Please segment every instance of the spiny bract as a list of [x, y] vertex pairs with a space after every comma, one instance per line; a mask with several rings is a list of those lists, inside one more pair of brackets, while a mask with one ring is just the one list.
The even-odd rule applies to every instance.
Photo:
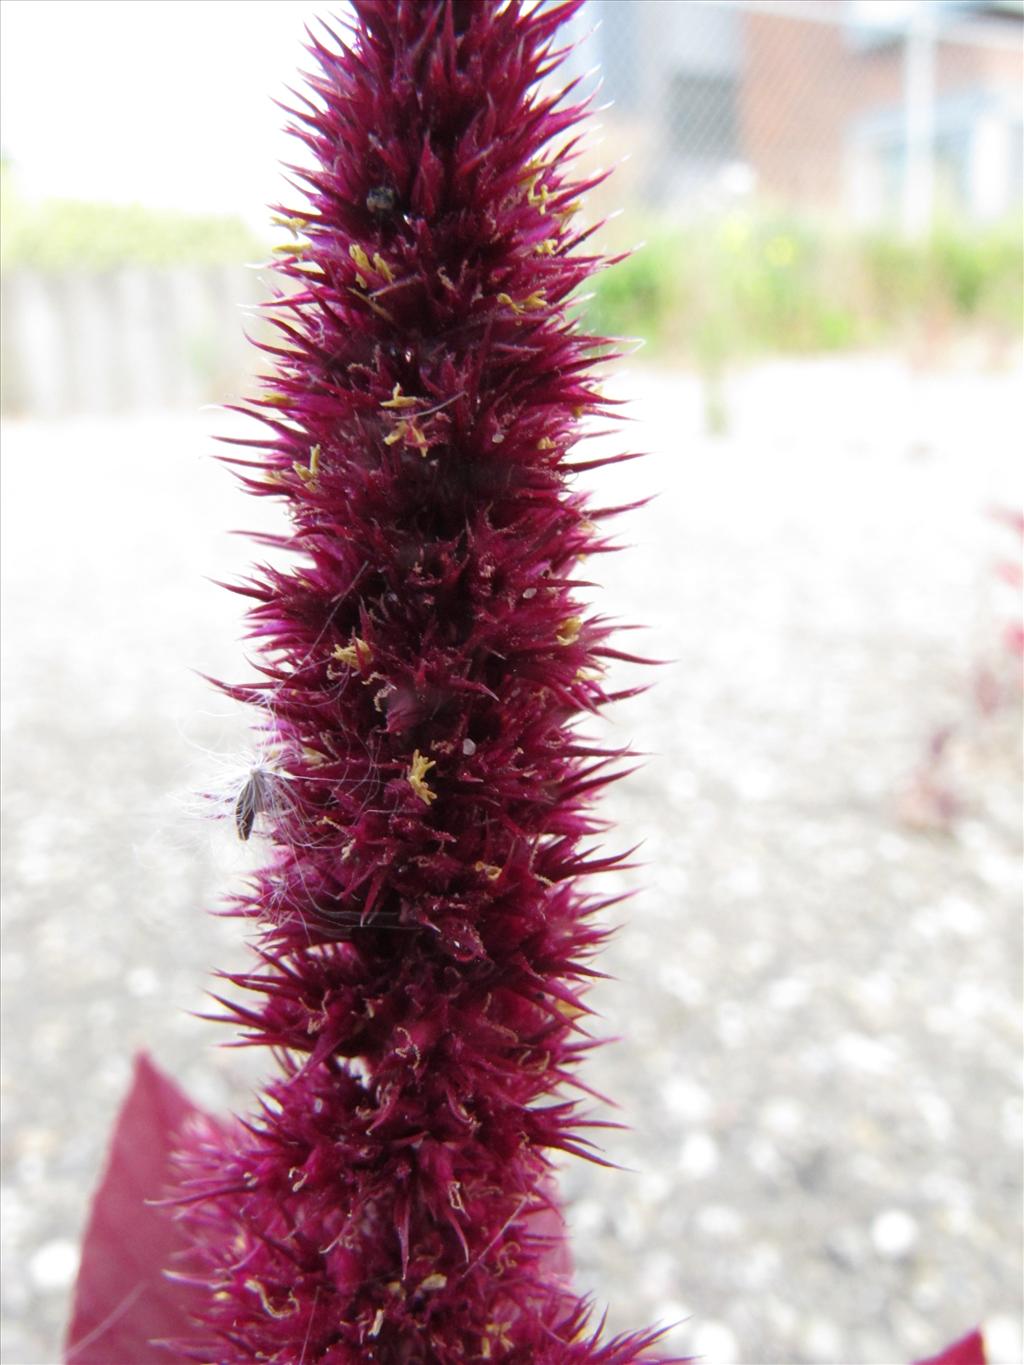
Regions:
[[590, 1040], [580, 1026], [600, 904], [575, 879], [619, 862], [581, 845], [600, 826], [588, 809], [618, 755], [584, 739], [575, 723], [614, 696], [601, 686], [610, 630], [577, 601], [579, 560], [609, 548], [598, 526], [613, 509], [591, 510], [570, 486], [580, 418], [604, 410], [593, 373], [607, 346], [578, 332], [567, 311], [574, 289], [601, 264], [574, 223], [578, 196], [596, 181], [570, 174], [585, 105], [540, 84], [560, 63], [556, 32], [582, 0], [539, 7], [485, 0], [355, 0], [350, 38], [310, 38], [318, 70], [291, 115], [316, 167], [300, 171], [308, 202], [279, 212], [294, 240], [279, 251], [273, 377], [253, 406], [268, 430], [236, 464], [253, 492], [284, 497], [293, 529], [273, 544], [300, 557], [291, 567], [264, 567], [242, 586], [261, 648], [261, 681], [226, 689], [257, 706], [286, 802], [255, 798], [244, 807], [244, 831], [262, 830], [274, 854], [232, 910], [261, 922], [260, 966], [229, 980], [251, 994], [225, 1006], [251, 1042], [274, 1048], [283, 1069], [254, 1120], [197, 1131], [181, 1158], [180, 1214], [193, 1240], [191, 1275], [209, 1287], [202, 1345], [180, 1343], [179, 1353], [194, 1360], [455, 1365], [479, 1359], [526, 1363], [648, 1360], [656, 1332], [603, 1341], [587, 1327], [589, 1304], [572, 1293], [550, 1162], [554, 1149], [594, 1157], [586, 1120], [563, 1092]]

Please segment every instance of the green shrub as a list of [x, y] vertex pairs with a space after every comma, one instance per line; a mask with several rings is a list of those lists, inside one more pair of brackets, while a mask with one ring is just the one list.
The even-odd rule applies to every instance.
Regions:
[[3, 190], [2, 232], [0, 236], [0, 269], [6, 272], [23, 267], [49, 273], [73, 272], [99, 273], [125, 264], [161, 266], [177, 264], [215, 264], [255, 260], [267, 250], [238, 217], [189, 214], [134, 206], [54, 199], [31, 205], [22, 201], [7, 183]]
[[645, 336], [652, 354], [687, 359], [709, 372], [736, 358], [773, 353], [814, 353], [882, 343], [943, 323], [964, 327], [986, 327], [1011, 336], [1019, 334], [1022, 295], [1020, 233], [1014, 224], [975, 230], [947, 225], [922, 242], [911, 242], [889, 233], [841, 233], [805, 218], [772, 214], [736, 213], [717, 220], [674, 227], [656, 225], [645, 247], [597, 281], [597, 293], [588, 308], [588, 325], [606, 334]]

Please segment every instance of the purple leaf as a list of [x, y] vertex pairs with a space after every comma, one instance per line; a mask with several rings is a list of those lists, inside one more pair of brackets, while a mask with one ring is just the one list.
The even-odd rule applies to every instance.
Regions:
[[986, 1365], [986, 1359], [983, 1339], [980, 1331], [976, 1329], [951, 1345], [937, 1355], [918, 1361], [914, 1365]]
[[186, 1244], [169, 1210], [149, 1203], [164, 1196], [170, 1180], [168, 1159], [187, 1119], [201, 1111], [142, 1053], [136, 1059], [132, 1085], [117, 1119], [102, 1180], [93, 1202], [85, 1237], [65, 1355], [66, 1365], [168, 1365], [168, 1351], [152, 1343], [160, 1338], [185, 1336], [189, 1330], [189, 1311], [201, 1299], [195, 1290], [162, 1274]]

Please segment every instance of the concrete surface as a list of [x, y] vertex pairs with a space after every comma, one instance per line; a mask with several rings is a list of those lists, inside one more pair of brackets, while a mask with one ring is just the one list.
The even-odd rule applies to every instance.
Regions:
[[[991, 569], [1014, 540], [983, 516], [989, 502], [1020, 504], [1020, 375], [915, 374], [893, 359], [764, 365], [730, 381], [728, 434], [704, 436], [700, 387], [689, 377], [640, 369], [614, 383], [637, 419], [620, 441], [652, 450], [651, 458], [600, 478], [601, 496], [662, 495], [621, 525], [630, 550], [591, 565], [601, 607], [651, 627], [641, 641], [668, 660], [648, 697], [620, 707], [611, 729], [654, 757], [607, 800], [622, 845], [646, 841], [622, 932], [601, 965], [617, 977], [594, 992], [608, 1032], [623, 1039], [593, 1058], [586, 1079], [617, 1100], [630, 1131], [608, 1134], [605, 1150], [624, 1172], [570, 1165], [565, 1173], [580, 1284], [611, 1305], [611, 1327], [678, 1321], [669, 1341], [718, 1365], [892, 1365], [935, 1350], [983, 1319], [994, 1365], [1020, 1363], [1020, 688], [997, 637], [1016, 606]], [[239, 847], [229, 821], [201, 820], [197, 789], [232, 788], [247, 765], [245, 723], [190, 670], [245, 677], [238, 601], [204, 581], [244, 569], [250, 552], [223, 532], [272, 520], [208, 458], [224, 417], [7, 425], [3, 437], [5, 852], [3, 1361], [10, 1365], [56, 1362], [80, 1229], [134, 1049], [145, 1046], [205, 1105], [242, 1105], [270, 1059], [211, 1046], [222, 1032], [196, 1020], [211, 969], [245, 960], [238, 926], [206, 915], [256, 849]], [[952, 729], [936, 782], [958, 807], [944, 822], [916, 789], [930, 735]], [[1001, 681], [1005, 702], [981, 716], [971, 692], [982, 663]]]

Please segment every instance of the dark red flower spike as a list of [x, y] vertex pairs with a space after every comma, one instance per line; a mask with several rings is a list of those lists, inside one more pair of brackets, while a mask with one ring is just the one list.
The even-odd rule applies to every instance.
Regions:
[[601, 682], [610, 628], [577, 599], [579, 559], [606, 548], [597, 510], [569, 486], [581, 418], [604, 410], [595, 375], [608, 344], [579, 333], [567, 313], [574, 290], [600, 265], [573, 221], [588, 180], [574, 177], [570, 136], [586, 106], [541, 83], [560, 62], [558, 31], [580, 0], [541, 7], [476, 0], [357, 0], [348, 46], [318, 28], [308, 48], [318, 68], [290, 113], [315, 168], [293, 168], [307, 202], [279, 213], [292, 238], [279, 252], [272, 377], [252, 407], [267, 429], [237, 464], [252, 491], [286, 500], [296, 563], [262, 568], [239, 589], [252, 599], [251, 632], [262, 643], [261, 681], [226, 689], [255, 705], [273, 760], [238, 802], [239, 832], [267, 837], [274, 855], [233, 909], [261, 925], [260, 965], [230, 981], [246, 994], [221, 1002], [248, 1042], [273, 1047], [283, 1066], [257, 1118], [193, 1143], [181, 1153], [182, 1217], [194, 1241], [193, 1272], [208, 1285], [202, 1345], [181, 1344], [185, 1358], [321, 1362], [650, 1361], [651, 1332], [604, 1342], [587, 1328], [589, 1306], [573, 1293], [550, 1165], [557, 1150], [597, 1159], [587, 1118], [564, 1092], [591, 1041], [581, 1028], [590, 957], [605, 935], [577, 878], [622, 861], [593, 853], [591, 803], [622, 755], [586, 742], [575, 723], [609, 701]]

